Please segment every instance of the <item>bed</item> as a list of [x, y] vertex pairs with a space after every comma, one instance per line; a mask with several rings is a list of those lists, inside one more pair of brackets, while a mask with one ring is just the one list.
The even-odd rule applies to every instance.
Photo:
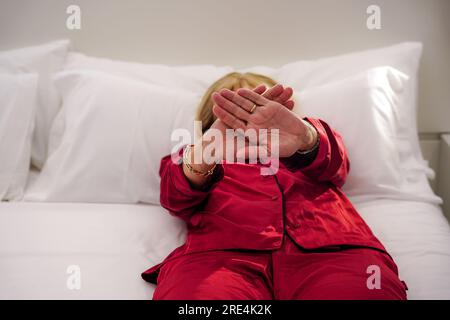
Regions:
[[[61, 91], [63, 103], [49, 130], [48, 158], [39, 170], [34, 169], [28, 174], [26, 183], [11, 194], [5, 194], [12, 200], [0, 202], [0, 299], [151, 299], [154, 286], [142, 280], [140, 274], [149, 267], [160, 262], [175, 248], [184, 243], [186, 232], [184, 222], [170, 215], [159, 204], [159, 159], [170, 152], [170, 141], [165, 139], [177, 128], [187, 128], [199, 99], [199, 93], [220, 75], [230, 71], [229, 67], [198, 66], [174, 68], [114, 61], [90, 57], [77, 53], [69, 53], [62, 70], [48, 88]], [[442, 200], [433, 193], [426, 178], [434, 175], [421, 155], [414, 127], [404, 125], [415, 122], [413, 104], [407, 99], [400, 99], [405, 92], [413, 99], [415, 88], [400, 72], [390, 67], [376, 67], [350, 77], [348, 69], [339, 77], [339, 70], [330, 73], [332, 65], [348, 64], [349, 68], [365, 68], [353, 60], [367, 61], [371, 64], [383, 64], [376, 60], [403, 61], [413, 53], [419, 57], [422, 45], [415, 43], [404, 43], [396, 46], [313, 62], [292, 64], [278, 69], [262, 69], [264, 73], [272, 73], [275, 77], [307, 75], [304, 79], [298, 79], [302, 86], [298, 98], [303, 109], [298, 111], [326, 120], [343, 135], [350, 157], [352, 168], [343, 190], [398, 264], [401, 279], [407, 282], [409, 299], [450, 299], [450, 227], [440, 207]], [[167, 90], [162, 82], [155, 86], [152, 81], [172, 82], [181, 76], [194, 77], [194, 81], [180, 81], [180, 91]], [[39, 152], [34, 154], [28, 131], [22, 135], [31, 149], [31, 160], [34, 166], [39, 166]], [[67, 41], [52, 43], [51, 48], [67, 48]], [[163, 112], [155, 112], [147, 105], [158, 105]], [[402, 109], [395, 117], [387, 111], [391, 109]], [[33, 77], [21, 76], [20, 81], [33, 81]], [[355, 118], [341, 117], [341, 113], [355, 114]], [[371, 145], [369, 149], [360, 148], [363, 144]], [[418, 58], [411, 68], [417, 68]], [[396, 101], [408, 101], [405, 106]], [[45, 98], [51, 94], [45, 90]], [[390, 135], [382, 134], [390, 129]]]
[[[170, 251], [184, 242], [185, 232], [184, 224], [172, 217], [161, 207], [153, 205], [84, 204], [76, 203], [2, 203], [0, 207], [0, 299], [150, 299], [155, 286], [141, 280], [140, 273], [148, 267], [161, 261]], [[387, 200], [375, 200], [356, 205], [357, 209], [397, 262], [401, 277], [409, 286], [408, 299], [450, 299], [450, 228], [438, 205], [409, 201]], [[69, 266], [79, 266], [81, 289], [68, 289], [67, 282], [70, 277]]]
[[[448, 183], [435, 194], [429, 184], [435, 173], [449, 181], [448, 164], [438, 164], [440, 135], [449, 132], [449, 39], [447, 29], [450, 20], [442, 18], [450, 3], [446, 0], [420, 1], [379, 1], [382, 11], [382, 28], [374, 30], [366, 28], [370, 0], [351, 0], [341, 4], [330, 1], [287, 0], [281, 5], [262, 6], [255, 0], [218, 3], [202, 0], [195, 3], [111, 0], [103, 5], [86, 0], [78, 1], [82, 19], [81, 29], [67, 29], [65, 15], [69, 16], [67, 2], [8, 0], [1, 4], [0, 35], [0, 57], [0, 115], [5, 114], [3, 97], [12, 101], [7, 126], [0, 126], [0, 139], [13, 131], [9, 145], [0, 143], [0, 201], [0, 221], [0, 299], [150, 299], [155, 286], [140, 279], [141, 272], [161, 261], [175, 248], [184, 243], [186, 232], [184, 222], [171, 216], [159, 204], [158, 164], [162, 156], [170, 153], [169, 141], [158, 140], [153, 137], [168, 137], [174, 128], [186, 126], [202, 94], [214, 80], [236, 69], [263, 73], [295, 88], [307, 114], [330, 120], [349, 143], [353, 169], [360, 177], [346, 183], [346, 193], [361, 215], [394, 258], [399, 268], [400, 278], [408, 284], [409, 299], [450, 299], [450, 227], [440, 205], [450, 203]], [[351, 146], [369, 144], [357, 130], [343, 132], [359, 120], [368, 118], [367, 127], [375, 130], [378, 149], [372, 156], [364, 153], [356, 157]], [[381, 101], [391, 101], [390, 113], [376, 113], [382, 122], [373, 122], [367, 115], [363, 117], [352, 103], [356, 96], [370, 107]], [[16, 168], [14, 191], [5, 193], [4, 177], [9, 177], [8, 166]], [[330, 114], [325, 108], [339, 103], [345, 108], [349, 123], [341, 123], [343, 111]], [[393, 127], [396, 140], [393, 150], [388, 148], [383, 133]], [[103, 122], [109, 112], [101, 109], [103, 105], [116, 106], [112, 124]], [[386, 86], [367, 84], [368, 75], [388, 79]], [[142, 130], [118, 141], [117, 132], [134, 132], [137, 123]], [[142, 106], [156, 104], [165, 112], [153, 114]], [[404, 172], [390, 181], [365, 181], [368, 176], [387, 178]], [[59, 148], [63, 142], [67, 146], [76, 141], [76, 148]], [[160, 105], [168, 96], [174, 98], [169, 105]], [[100, 127], [109, 134], [100, 135], [93, 128]], [[398, 70], [407, 75], [407, 80], [397, 75]], [[24, 154], [11, 156], [18, 150], [27, 150]], [[30, 160], [35, 170], [28, 176]], [[176, 106], [175, 100], [183, 101], [183, 108]], [[120, 109], [120, 105], [133, 106], [137, 108]], [[371, 170], [361, 166], [371, 161]], [[277, 28], [267, 27], [270, 20]], [[255, 13], [259, 19], [248, 19]], [[238, 50], [229, 49], [238, 43]]]

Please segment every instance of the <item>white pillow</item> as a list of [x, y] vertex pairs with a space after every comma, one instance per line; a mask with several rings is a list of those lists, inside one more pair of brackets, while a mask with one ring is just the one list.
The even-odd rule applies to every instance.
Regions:
[[35, 109], [37, 97], [37, 90], [38, 76], [35, 74], [24, 74], [16, 75], [0, 74], [0, 200], [18, 200], [22, 198], [30, 164], [30, 157], [32, 134], [34, 126]]
[[355, 202], [365, 201], [380, 198], [386, 198], [420, 200], [437, 203], [441, 201], [431, 190], [428, 184], [423, 185], [427, 192], [421, 192], [411, 180], [406, 178], [408, 169], [403, 164], [398, 151], [397, 139], [402, 132], [398, 125], [403, 101], [408, 83], [408, 77], [399, 71], [389, 67], [379, 67], [346, 79], [307, 89], [296, 95], [296, 104], [294, 111], [302, 115], [323, 119], [342, 136], [350, 159], [350, 172], [346, 182], [343, 187], [343, 191]]
[[33, 136], [33, 141], [31, 154], [32, 162], [36, 167], [41, 168], [47, 157], [47, 147], [49, 131], [53, 120], [60, 106], [60, 99], [55, 89], [50, 80], [52, 73], [60, 70], [63, 64], [70, 44], [69, 40], [61, 40], [38, 46], [29, 47], [0, 52], [0, 73], [18, 74], [23, 73], [39, 73], [38, 92], [38, 104], [36, 110], [36, 123]]
[[189, 92], [174, 90], [100, 72], [78, 70], [59, 73], [55, 78], [55, 83], [63, 98], [63, 106], [58, 117], [64, 125], [51, 129], [63, 132], [60, 142], [55, 144], [55, 150], [49, 157], [38, 179], [27, 190], [25, 200], [38, 201], [131, 203], [142, 202], [159, 204], [159, 168], [161, 158], [172, 151], [171, 134], [175, 128], [191, 129], [196, 107], [201, 97]]
[[112, 74], [131, 78], [153, 84], [191, 91], [202, 95], [212, 83], [227, 74], [234, 71], [232, 67], [218, 67], [211, 65], [173, 66], [154, 64], [145, 64], [112, 60], [104, 58], [91, 57], [80, 53], [70, 52], [67, 57], [64, 70], [74, 70], [87, 69], [100, 71]]

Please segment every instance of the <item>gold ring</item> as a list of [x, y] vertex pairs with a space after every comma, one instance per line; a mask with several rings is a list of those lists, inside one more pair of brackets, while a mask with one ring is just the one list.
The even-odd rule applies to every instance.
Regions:
[[254, 104], [250, 111], [250, 113], [253, 113], [254, 111], [257, 107], [257, 106], [258, 105]]

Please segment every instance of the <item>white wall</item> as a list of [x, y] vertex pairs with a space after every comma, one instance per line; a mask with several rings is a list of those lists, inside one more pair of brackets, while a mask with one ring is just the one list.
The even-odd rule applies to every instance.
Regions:
[[[34, 44], [66, 36], [73, 40], [75, 49], [93, 55], [145, 62], [175, 64], [208, 63], [244, 66], [259, 64], [278, 65], [304, 58], [313, 58], [386, 45], [409, 40], [423, 41], [425, 47], [420, 79], [419, 131], [424, 132], [441, 132], [450, 131], [450, 0], [286, 0], [282, 1], [242, 0], [217, 1], [211, 0], [121, 0], [0, 0], [0, 49]], [[78, 4], [82, 11], [82, 29], [75, 31], [66, 30], [66, 9], [69, 4]], [[381, 6], [382, 30], [371, 31], [366, 28], [366, 7], [372, 3]]]

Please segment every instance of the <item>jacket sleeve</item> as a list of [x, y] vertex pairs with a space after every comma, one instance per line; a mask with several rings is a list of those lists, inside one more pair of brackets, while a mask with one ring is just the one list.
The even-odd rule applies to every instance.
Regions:
[[338, 187], [343, 187], [350, 169], [350, 162], [341, 135], [333, 129], [323, 120], [306, 117], [304, 119], [314, 126], [319, 135], [319, 145], [314, 153], [307, 155], [301, 155], [297, 153], [290, 157], [280, 160], [291, 170], [300, 170], [304, 174], [319, 181], [329, 181]]
[[171, 155], [168, 155], [162, 158], [159, 172], [161, 179], [160, 188], [161, 186], [160, 197], [161, 205], [168, 210], [171, 214], [180, 218], [188, 222], [191, 215], [204, 203], [208, 196], [210, 191], [213, 189], [217, 182], [223, 178], [223, 169], [222, 165], [218, 164], [212, 175], [202, 188], [195, 188], [190, 184], [183, 171], [182, 160], [183, 147], [179, 151]]

